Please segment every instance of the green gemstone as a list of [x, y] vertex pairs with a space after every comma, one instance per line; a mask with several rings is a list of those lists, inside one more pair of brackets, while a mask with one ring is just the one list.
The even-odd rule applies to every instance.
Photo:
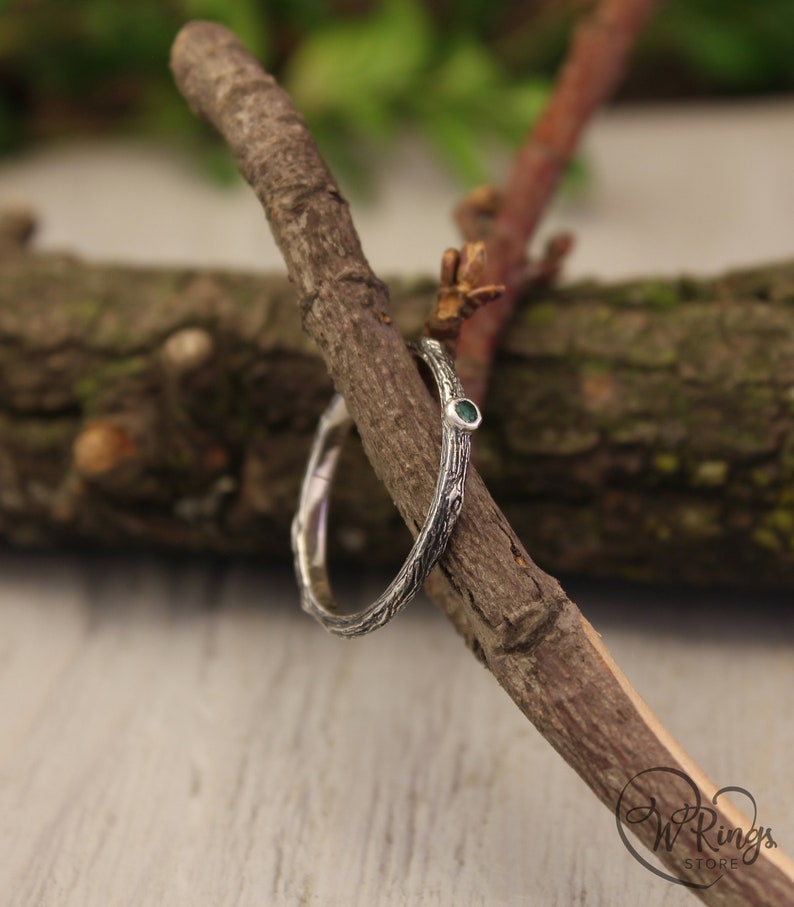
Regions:
[[479, 415], [477, 407], [470, 401], [466, 399], [460, 399], [455, 404], [455, 412], [460, 419], [468, 424], [472, 424], [478, 421]]

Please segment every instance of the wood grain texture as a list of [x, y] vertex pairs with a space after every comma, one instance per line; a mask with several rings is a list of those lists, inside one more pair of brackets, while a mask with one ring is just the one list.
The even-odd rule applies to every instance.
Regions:
[[[78, 559], [4, 553], [0, 561], [0, 891], [8, 907], [153, 907], [159, 905], [362, 907], [556, 907], [643, 904], [647, 907], [686, 907], [692, 896], [640, 867], [619, 841], [613, 818], [531, 727], [426, 603], [418, 602], [377, 635], [352, 643], [331, 639], [300, 611], [291, 575], [237, 565], [132, 557]], [[754, 792], [760, 817], [784, 847], [794, 841], [790, 755], [794, 740], [791, 710], [779, 710], [794, 681], [794, 620], [781, 601], [668, 596], [628, 588], [578, 587], [582, 606], [640, 690], [722, 784], [739, 784]], [[387, 576], [342, 577], [339, 592], [353, 604], [375, 595]]]

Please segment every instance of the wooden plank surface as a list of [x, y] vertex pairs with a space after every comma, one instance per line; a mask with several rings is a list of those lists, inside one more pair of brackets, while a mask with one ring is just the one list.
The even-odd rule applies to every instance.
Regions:
[[[382, 632], [356, 642], [332, 639], [300, 612], [290, 573], [137, 557], [89, 558], [4, 554], [0, 560], [0, 886], [6, 905], [76, 907], [152, 904], [277, 905], [587, 905], [643, 903], [648, 907], [695, 903], [690, 893], [654, 876], [632, 859], [618, 838], [613, 819], [526, 721], [428, 603], [418, 603]], [[579, 591], [582, 607], [651, 705], [719, 783], [745, 786], [757, 797], [761, 820], [784, 846], [794, 844], [794, 789], [790, 761], [794, 738], [790, 693], [794, 676], [792, 611], [781, 602], [656, 593], [591, 585]], [[341, 589], [350, 601], [374, 596], [380, 578], [344, 578]]]

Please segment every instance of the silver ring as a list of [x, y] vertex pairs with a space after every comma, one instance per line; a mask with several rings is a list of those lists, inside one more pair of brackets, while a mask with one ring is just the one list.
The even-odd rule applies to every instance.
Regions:
[[330, 489], [341, 449], [352, 422], [343, 397], [336, 394], [322, 416], [315, 436], [301, 490], [298, 507], [292, 526], [292, 544], [302, 607], [333, 634], [345, 637], [361, 635], [382, 627], [414, 597], [444, 552], [462, 506], [471, 446], [471, 434], [480, 424], [481, 416], [477, 406], [465, 397], [452, 362], [438, 341], [423, 337], [412, 350], [428, 364], [438, 387], [443, 431], [439, 473], [433, 499], [424, 524], [400, 571], [382, 595], [365, 609], [353, 614], [341, 614], [332, 593], [326, 567], [327, 524]]

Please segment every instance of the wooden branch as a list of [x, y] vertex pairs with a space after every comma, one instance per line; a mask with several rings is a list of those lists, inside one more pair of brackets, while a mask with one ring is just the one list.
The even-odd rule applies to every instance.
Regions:
[[[483, 476], [517, 533], [545, 569], [654, 581], [748, 584], [794, 589], [790, 445], [794, 430], [789, 388], [794, 384], [794, 306], [787, 302], [794, 284], [794, 264], [705, 279], [642, 280], [616, 285], [584, 283], [524, 298], [495, 365], [487, 418], [474, 443]], [[294, 290], [283, 277], [95, 265], [69, 256], [28, 254], [0, 260], [0, 537], [15, 545], [140, 546], [288, 559], [290, 523], [309, 439], [332, 388], [316, 349], [302, 333]], [[405, 526], [355, 444], [349, 446], [336, 484], [330, 538], [333, 560], [359, 565], [399, 563], [407, 541]], [[433, 281], [390, 281], [395, 323], [404, 336], [417, 337], [432, 300]]]
[[[528, 280], [527, 248], [537, 225], [577, 147], [584, 128], [617, 85], [634, 42], [658, 0], [598, 0], [592, 13], [579, 27], [548, 103], [515, 159], [506, 184], [499, 192], [479, 190], [464, 202], [456, 215], [467, 239], [486, 239], [487, 265], [484, 282], [505, 285], [505, 292], [498, 301], [482, 310], [463, 326], [458, 351], [458, 370], [470, 396], [481, 404], [485, 399], [489, 373], [501, 335]], [[483, 235], [472, 235], [472, 230], [480, 230]]]
[[[304, 328], [320, 347], [338, 390], [344, 393], [371, 462], [414, 533], [422, 522], [435, 480], [439, 432], [432, 402], [391, 319], [387, 292], [365, 261], [347, 209], [306, 128], [284, 93], [226, 29], [201, 21], [184, 27], [175, 43], [171, 62], [180, 88], [195, 109], [218, 128], [234, 152], [242, 172], [261, 200], [299, 292]], [[612, 810], [628, 780], [651, 766], [678, 766], [692, 777], [707, 800], [716, 789], [656, 722], [607, 654], [598, 637], [554, 579], [535, 567], [476, 473], [469, 478], [466, 501], [452, 543], [431, 583], [432, 593], [469, 644], [537, 727]], [[746, 872], [732, 874], [699, 894], [710, 904], [789, 903], [794, 895], [793, 867], [777, 851], [768, 851]], [[708, 881], [708, 871], [686, 870], [683, 860], [696, 854], [694, 840], [682, 842], [681, 850], [660, 856], [673, 871], [699, 881]], [[661, 809], [680, 808], [680, 795], [664, 786], [656, 793]], [[720, 821], [731, 827], [748, 822], [731, 808], [716, 808]], [[650, 791], [633, 789], [624, 805], [642, 806]], [[652, 830], [643, 826], [639, 835], [651, 844]]]

